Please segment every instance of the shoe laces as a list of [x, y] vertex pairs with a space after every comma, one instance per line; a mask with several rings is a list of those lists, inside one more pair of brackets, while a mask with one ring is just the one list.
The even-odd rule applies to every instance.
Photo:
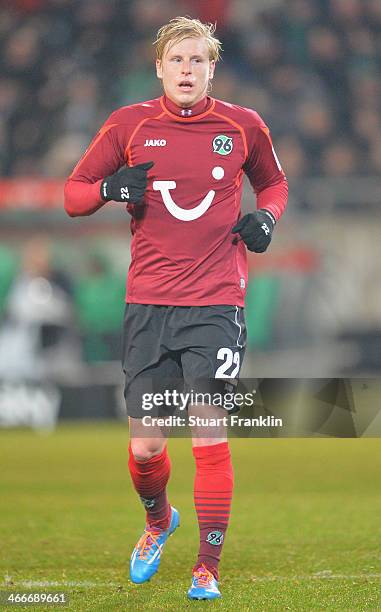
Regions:
[[146, 561], [152, 548], [155, 544], [161, 551], [162, 545], [159, 544], [156, 538], [161, 533], [158, 531], [153, 531], [146, 528], [137, 545], [140, 550], [139, 558]]
[[199, 586], [203, 587], [207, 587], [214, 578], [214, 576], [207, 568], [204, 564], [201, 564], [199, 568], [196, 568], [198, 569], [194, 571], [194, 577], [196, 578], [198, 585]]

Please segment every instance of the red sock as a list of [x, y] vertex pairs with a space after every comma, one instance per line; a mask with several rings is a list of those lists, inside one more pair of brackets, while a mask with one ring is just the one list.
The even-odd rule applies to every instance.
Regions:
[[198, 447], [192, 447], [196, 463], [196, 470], [194, 490], [194, 497], [200, 532], [200, 545], [198, 558], [195, 568], [204, 563], [218, 581], [218, 566], [221, 555], [223, 543], [229, 520], [234, 478], [228, 442], [214, 445]]
[[132, 452], [130, 444], [129, 449], [129, 469], [134, 486], [147, 512], [146, 517], [147, 523], [152, 527], [156, 527], [162, 529], [168, 528], [170, 520], [170, 506], [168, 502], [166, 491], [166, 487], [170, 474], [170, 460], [166, 448], [159, 454], [145, 461], [137, 461]]

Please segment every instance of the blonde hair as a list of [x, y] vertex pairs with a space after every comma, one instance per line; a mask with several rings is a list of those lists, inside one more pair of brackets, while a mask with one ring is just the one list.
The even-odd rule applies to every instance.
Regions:
[[153, 44], [156, 46], [156, 55], [157, 59], [162, 60], [167, 44], [170, 42], [168, 49], [174, 44], [179, 42], [186, 38], [192, 38], [205, 37], [209, 51], [209, 60], [218, 61], [221, 57], [222, 44], [218, 39], [213, 36], [217, 25], [210, 23], [203, 23], [198, 19], [193, 19], [186, 16], [173, 18], [166, 24], [161, 27], [158, 31], [156, 39]]

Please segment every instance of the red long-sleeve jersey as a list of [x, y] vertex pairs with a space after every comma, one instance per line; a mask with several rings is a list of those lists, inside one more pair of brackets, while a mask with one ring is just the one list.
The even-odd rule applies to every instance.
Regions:
[[130, 166], [153, 160], [155, 164], [148, 173], [148, 186], [142, 203], [127, 206], [132, 218], [131, 264], [128, 272], [126, 301], [132, 303], [195, 306], [221, 304], [243, 306], [247, 279], [246, 246], [230, 232], [240, 216], [243, 174], [246, 173], [257, 195], [257, 208], [267, 208], [278, 220], [284, 210], [287, 200], [287, 182], [273, 148], [268, 128], [255, 111], [207, 97], [189, 109], [181, 109], [164, 96], [157, 99], [121, 108], [113, 113], [102, 127], [77, 165], [65, 185], [65, 210], [72, 216], [92, 214], [104, 204], [99, 192], [103, 178], [114, 173], [126, 163]]

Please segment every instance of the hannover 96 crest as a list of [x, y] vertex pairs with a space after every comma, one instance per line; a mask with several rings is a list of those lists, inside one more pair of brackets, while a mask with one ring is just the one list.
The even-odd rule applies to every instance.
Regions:
[[209, 532], [206, 538], [206, 542], [207, 542], [215, 546], [217, 546], [221, 545], [224, 539], [224, 536], [222, 532], [218, 530], [214, 530], [214, 531]]
[[233, 139], [223, 134], [216, 136], [213, 140], [213, 152], [217, 153], [224, 156], [230, 154], [233, 148]]

